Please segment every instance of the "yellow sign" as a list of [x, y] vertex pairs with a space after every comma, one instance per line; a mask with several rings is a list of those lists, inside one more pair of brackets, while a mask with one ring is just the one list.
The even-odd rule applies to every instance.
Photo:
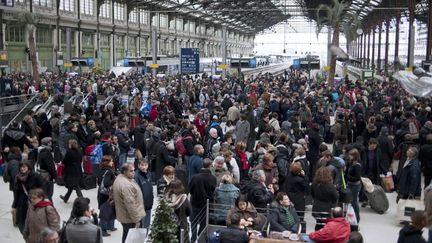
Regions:
[[329, 71], [330, 70], [330, 66], [324, 66], [324, 71]]
[[405, 70], [405, 71], [412, 72], [413, 70], [413, 68], [411, 67], [407, 67]]
[[72, 63], [64, 63], [64, 67], [68, 68], [73, 66]]
[[218, 66], [219, 69], [226, 70], [228, 67], [228, 65], [226, 64], [222, 64]]
[[149, 67], [153, 69], [155, 69], [159, 68], [160, 65], [158, 64], [150, 64]]

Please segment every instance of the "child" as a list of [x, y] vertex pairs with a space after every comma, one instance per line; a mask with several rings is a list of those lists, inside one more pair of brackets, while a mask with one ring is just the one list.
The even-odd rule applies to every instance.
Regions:
[[148, 169], [149, 165], [147, 160], [143, 158], [139, 160], [138, 165], [138, 169], [139, 169], [137, 173], [135, 173], [135, 180], [138, 184], [139, 185], [142, 192], [146, 216], [142, 219], [142, 223], [141, 223], [143, 228], [148, 229], [150, 225], [151, 214], [151, 210], [153, 205], [153, 201], [154, 199], [152, 182], [151, 173], [148, 172]]

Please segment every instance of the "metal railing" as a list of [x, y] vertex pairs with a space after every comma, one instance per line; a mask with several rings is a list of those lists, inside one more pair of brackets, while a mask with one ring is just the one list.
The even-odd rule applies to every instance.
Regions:
[[[210, 203], [208, 199], [207, 202], [206, 207], [201, 210], [193, 220], [191, 220], [191, 231], [192, 235], [197, 231], [197, 235], [195, 240], [190, 242], [199, 242], [197, 243], [207, 242], [208, 236], [218, 229], [226, 228], [225, 220], [217, 222], [217, 218], [221, 217], [226, 220], [227, 212], [233, 205], [218, 204]], [[263, 222], [260, 231], [265, 233], [267, 236], [270, 235], [270, 216], [271, 208], [269, 203], [266, 208], [256, 208], [257, 212], [262, 215], [267, 219]], [[324, 225], [325, 220], [331, 216], [328, 212], [312, 212], [313, 215], [320, 215], [317, 217], [313, 217], [317, 220], [316, 225]], [[306, 211], [296, 211], [300, 219], [301, 228], [305, 229], [306, 222], [304, 218]], [[183, 231], [181, 235], [180, 243], [183, 243], [185, 238]], [[206, 225], [200, 225], [203, 221]]]
[[[2, 134], [3, 134], [5, 130], [9, 128], [13, 122], [17, 120], [18, 118], [22, 116], [28, 107], [39, 99], [40, 95], [39, 93], [36, 93], [32, 95], [32, 96], [20, 110], [7, 124], [7, 125], [2, 128]], [[29, 95], [21, 95], [17, 97], [29, 97]], [[3, 99], [9, 99], [12, 97], [3, 97], [5, 98], [0, 98]]]

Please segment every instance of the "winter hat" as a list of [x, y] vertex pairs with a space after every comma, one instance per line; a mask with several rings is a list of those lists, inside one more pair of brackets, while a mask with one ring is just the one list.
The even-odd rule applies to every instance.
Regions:
[[209, 131], [209, 133], [211, 137], [216, 139], [218, 136], [217, 130], [215, 128], [211, 128]]

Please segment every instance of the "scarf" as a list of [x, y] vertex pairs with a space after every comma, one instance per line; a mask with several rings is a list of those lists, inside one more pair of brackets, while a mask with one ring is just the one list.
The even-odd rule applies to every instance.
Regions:
[[288, 207], [283, 206], [281, 207], [284, 211], [287, 219], [288, 226], [289, 225], [291, 226], [295, 224], [295, 221], [293, 216], [290, 211], [290, 208]]
[[238, 155], [241, 162], [241, 169], [244, 170], [248, 170], [249, 168], [248, 162], [247, 160], [247, 156], [245, 152], [243, 151], [238, 150], [236, 151]]
[[171, 194], [166, 195], [167, 202], [169, 206], [176, 210], [181, 207], [184, 202], [185, 202], [187, 198], [186, 194], [180, 194], [178, 195], [173, 193]]
[[43, 200], [34, 205], [35, 208], [41, 208], [45, 207], [50, 206], [54, 207], [52, 202], [48, 200]]

